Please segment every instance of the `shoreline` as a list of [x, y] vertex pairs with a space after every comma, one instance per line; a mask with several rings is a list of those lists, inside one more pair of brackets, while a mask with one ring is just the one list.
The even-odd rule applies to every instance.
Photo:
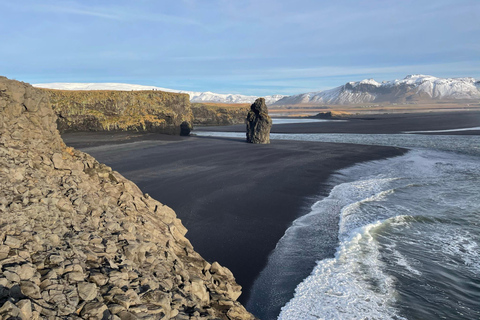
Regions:
[[[472, 128], [480, 126], [480, 111], [458, 111], [456, 112], [406, 113], [392, 114], [382, 114], [352, 115], [325, 122], [298, 123], [288, 124], [274, 124], [270, 133], [344, 133], [367, 134], [396, 134], [408, 131], [423, 131], [444, 130], [464, 128]], [[242, 132], [246, 131], [244, 125], [234, 125], [232, 126], [210, 127], [198, 127], [194, 129], [197, 131], [211, 131]], [[466, 135], [476, 135], [480, 134], [480, 130], [450, 132], [447, 134]], [[430, 134], [443, 134], [441, 133], [427, 133]]]
[[266, 264], [269, 255], [286, 230], [296, 218], [308, 212], [312, 204], [331, 191], [327, 183], [330, 176], [338, 170], [361, 162], [383, 159], [404, 154], [408, 150], [400, 148], [331, 143], [272, 140], [271, 145], [254, 145], [245, 143], [243, 139], [203, 137], [182, 137], [153, 134], [142, 135], [125, 133], [72, 133], [63, 135], [65, 143], [88, 153], [134, 182], [146, 193], [172, 208], [188, 230], [187, 236], [196, 250], [209, 262], [217, 261], [230, 269], [243, 289], [243, 294], [238, 300], [244, 304], [248, 299], [253, 283]]
[[[203, 136], [181, 137], [150, 133], [106, 132], [64, 133], [64, 140], [69, 145], [91, 154], [137, 184], [146, 193], [172, 208], [188, 230], [187, 237], [199, 253], [210, 262], [217, 261], [230, 269], [244, 290], [238, 301], [244, 304], [248, 301], [253, 284], [265, 266], [271, 253], [279, 240], [294, 220], [310, 211], [310, 206], [330, 193], [331, 187], [328, 182], [332, 174], [339, 170], [363, 162], [400, 156], [410, 150], [395, 147], [319, 142], [305, 142], [272, 139], [270, 145], [254, 145], [246, 143], [243, 138], [209, 137]], [[450, 113], [398, 114], [355, 116], [344, 122], [324, 122], [281, 124], [273, 126], [272, 133], [316, 133], [391, 134], [405, 131], [440, 130], [475, 127], [480, 126], [480, 112], [457, 112], [454, 116]], [[197, 131], [245, 132], [244, 124], [225, 127], [198, 127]], [[446, 133], [452, 135], [480, 134], [475, 131], [459, 131]], [[430, 135], [444, 133], [421, 133]]]

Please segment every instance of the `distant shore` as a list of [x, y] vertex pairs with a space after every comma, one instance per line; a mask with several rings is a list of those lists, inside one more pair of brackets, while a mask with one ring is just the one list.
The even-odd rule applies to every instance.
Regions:
[[[475, 127], [480, 126], [480, 111], [458, 111], [454, 112], [403, 113], [387, 114], [351, 115], [339, 118], [346, 121], [338, 121], [334, 120], [326, 122], [316, 123], [287, 124], [273, 125], [271, 133], [347, 133], [370, 134], [393, 134], [408, 131], [433, 130], [440, 130]], [[211, 127], [199, 127], [195, 129], [198, 131], [211, 131], [244, 132], [244, 125], [233, 125], [235, 126]], [[452, 132], [447, 134], [480, 134], [479, 130], [474, 131]]]

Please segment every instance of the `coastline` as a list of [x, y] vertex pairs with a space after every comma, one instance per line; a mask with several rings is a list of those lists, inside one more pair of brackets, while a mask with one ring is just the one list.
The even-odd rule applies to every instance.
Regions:
[[[480, 126], [480, 111], [457, 111], [455, 112], [437, 112], [421, 113], [399, 114], [400, 113], [379, 114], [351, 115], [339, 118], [335, 120], [318, 123], [313, 122], [309, 123], [277, 124], [272, 127], [271, 133], [344, 133], [367, 134], [395, 134], [410, 131], [418, 131], [443, 130], [463, 128], [471, 128]], [[201, 127], [194, 129], [197, 131], [211, 131], [244, 132], [244, 125], [232, 125], [234, 126], [210, 127]], [[464, 135], [472, 134], [476, 135], [480, 134], [479, 130], [467, 131], [450, 132], [447, 134]], [[428, 133], [431, 134], [443, 134], [441, 133]], [[336, 121], [338, 120], [348, 120], [346, 121]]]
[[74, 133], [62, 135], [66, 143], [90, 154], [100, 161], [107, 164], [138, 185], [143, 191], [159, 201], [173, 208], [188, 230], [188, 237], [196, 250], [209, 262], [217, 261], [230, 269], [244, 290], [239, 302], [246, 303], [253, 283], [266, 264], [269, 255], [286, 230], [296, 218], [308, 212], [312, 204], [331, 191], [326, 183], [331, 174], [338, 170], [362, 162], [387, 158], [404, 154], [407, 150], [399, 148], [346, 144], [271, 140], [271, 145], [257, 145], [247, 144], [241, 139], [202, 137], [179, 137], [154, 134], [143, 135], [120, 133]]
[[[218, 261], [230, 269], [243, 289], [243, 293], [238, 300], [244, 304], [248, 301], [253, 284], [265, 266], [270, 255], [280, 239], [295, 219], [309, 212], [311, 205], [330, 193], [329, 177], [337, 171], [363, 162], [394, 157], [407, 153], [407, 149], [391, 147], [320, 142], [309, 142], [272, 140], [271, 145], [254, 145], [245, 143], [244, 139], [196, 136], [184, 137], [155, 134], [90, 132], [65, 134], [64, 139], [67, 144], [91, 154], [136, 183], [142, 190], [161, 202], [173, 208], [188, 230], [188, 237], [197, 251], [209, 262]], [[480, 125], [480, 112], [460, 112], [456, 113], [388, 114], [350, 117], [350, 121], [282, 124], [273, 125], [272, 132], [309, 133], [393, 134], [405, 131], [436, 130], [476, 127]], [[224, 127], [199, 127], [196, 131], [244, 131], [244, 124]], [[456, 131], [447, 134], [479, 134], [475, 131]], [[310, 271], [313, 266], [304, 266]]]

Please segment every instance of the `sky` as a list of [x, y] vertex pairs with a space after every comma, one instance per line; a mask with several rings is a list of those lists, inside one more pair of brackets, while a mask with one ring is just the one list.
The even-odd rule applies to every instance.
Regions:
[[411, 74], [425, 74], [441, 77], [473, 77], [480, 80], [480, 0], [380, 0], [376, 1], [348, 0], [209, 0], [135, 0], [72, 1], [66, 0], [0, 0], [0, 75], [31, 83], [64, 82], [114, 82], [149, 85], [181, 90], [258, 95], [284, 94], [288, 95], [329, 89], [351, 81], [373, 78], [378, 81], [399, 79]]

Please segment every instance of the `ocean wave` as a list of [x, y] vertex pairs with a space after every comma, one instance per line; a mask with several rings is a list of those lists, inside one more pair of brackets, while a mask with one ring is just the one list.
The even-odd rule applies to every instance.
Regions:
[[295, 297], [283, 307], [278, 319], [283, 320], [296, 319], [300, 320], [327, 319], [404, 319], [398, 313], [394, 306], [396, 300], [395, 279], [384, 272], [384, 266], [380, 256], [378, 245], [375, 240], [375, 231], [383, 222], [378, 222], [363, 227], [347, 241], [341, 244], [334, 258], [320, 261], [310, 276], [305, 279], [295, 290]]

